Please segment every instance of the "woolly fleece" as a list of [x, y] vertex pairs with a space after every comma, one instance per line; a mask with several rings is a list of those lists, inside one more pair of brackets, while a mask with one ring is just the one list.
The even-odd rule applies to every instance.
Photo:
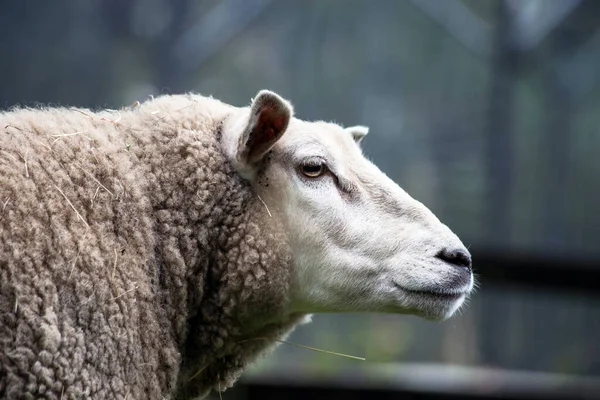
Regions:
[[191, 95], [163, 96], [121, 112], [79, 110], [62, 108], [16, 109], [0, 114], [0, 339], [0, 399], [147, 399], [204, 397], [211, 389], [230, 388], [247, 364], [302, 322], [305, 316], [282, 314], [288, 303], [290, 250], [277, 216], [269, 217], [250, 184], [239, 177], [223, 155], [219, 141], [221, 123], [234, 108], [214, 99]]

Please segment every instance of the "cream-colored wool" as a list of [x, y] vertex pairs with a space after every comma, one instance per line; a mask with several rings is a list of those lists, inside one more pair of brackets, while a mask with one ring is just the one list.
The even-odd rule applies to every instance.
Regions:
[[232, 170], [219, 145], [220, 123], [233, 108], [216, 100], [190, 95], [160, 97], [128, 110], [96, 113], [88, 110], [62, 109], [17, 109], [0, 114], [0, 380], [0, 399], [138, 399], [189, 398], [202, 395], [212, 388], [230, 387], [247, 363], [287, 332], [304, 317], [294, 314], [275, 324], [256, 326], [252, 321], [265, 320], [265, 315], [277, 316], [289, 301], [289, 250], [277, 219], [269, 217], [247, 183]]

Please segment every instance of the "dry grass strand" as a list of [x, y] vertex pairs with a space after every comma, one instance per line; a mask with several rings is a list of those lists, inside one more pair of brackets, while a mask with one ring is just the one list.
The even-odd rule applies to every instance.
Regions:
[[188, 383], [189, 382], [193, 380], [197, 377], [205, 370], [207, 366], [205, 366], [200, 369], [193, 375], [188, 379]]
[[246, 339], [237, 343], [240, 344], [248, 341], [257, 340], [273, 340], [280, 343], [286, 344], [292, 346], [309, 350], [328, 354], [358, 360], [362, 361], [366, 361], [366, 358], [355, 356], [345, 354], [316, 348], [299, 344], [278, 339], [271, 339], [264, 337], [258, 337], [254, 338]]
[[8, 196], [4, 202], [3, 203], [2, 212], [3, 214], [5, 210], [7, 205], [11, 198], [10, 195], [9, 198]]
[[28, 151], [29, 153], [29, 148], [27, 148], [25, 152], [25, 153], [24, 157], [21, 153], [17, 152], [18, 156], [24, 161], [25, 171], [25, 175], [28, 179], [30, 177], [29, 175], [29, 171], [27, 161]]
[[118, 254], [116, 249], [112, 249], [114, 250], [115, 258], [112, 272], [111, 279], [114, 280], [114, 277], [116, 269], [118, 258]]
[[74, 136], [81, 135], [87, 133], [87, 131], [76, 131], [78, 132], [64, 134], [60, 134], [50, 135], [53, 137], [57, 138]]
[[71, 279], [76, 263], [81, 251], [81, 248], [79, 248], [77, 253], [72, 263], [69, 275], [69, 277], [67, 278]]
[[24, 131], [20, 128], [10, 124], [9, 124], [4, 127], [5, 132], [10, 134], [10, 133], [6, 131], [8, 130], [6, 129], [11, 128], [21, 131], [19, 132], [23, 132]]
[[267, 205], [261, 197], [257, 195], [258, 199], [262, 202], [265, 207], [266, 210], [270, 218], [271, 217], [272, 219], [272, 215], [269, 210]]
[[122, 293], [112, 298], [112, 300], [115, 300], [125, 295], [126, 294], [131, 292], [139, 288], [136, 286], [132, 287], [134, 288], [129, 289]]
[[94, 119], [93, 116], [92, 116], [85, 112], [76, 108], [72, 107], [73, 108], [69, 108], [72, 110], [82, 114], [83, 115], [92, 120]]
[[94, 195], [91, 200], [91, 205], [93, 206], [95, 198], [96, 198], [98, 193], [100, 189], [100, 186], [98, 186], [94, 194]]
[[222, 394], [220, 382], [220, 376], [218, 373], [217, 375], [218, 389], [219, 399], [222, 400]]
[[296, 347], [306, 349], [313, 351], [339, 356], [353, 359], [362, 361], [366, 361], [366, 358], [355, 356], [345, 354], [316, 348], [299, 344], [285, 341], [276, 339], [277, 342], [287, 344]]
[[85, 170], [82, 166], [76, 163], [75, 165], [79, 168], [87, 175], [92, 179], [113, 197], [115, 197], [115, 195], [107, 188], [96, 178], [89, 172]]
[[71, 202], [60, 188], [54, 184], [52, 185], [57, 189], [67, 202], [74, 211], [81, 221], [89, 228], [89, 225], [77, 210]]

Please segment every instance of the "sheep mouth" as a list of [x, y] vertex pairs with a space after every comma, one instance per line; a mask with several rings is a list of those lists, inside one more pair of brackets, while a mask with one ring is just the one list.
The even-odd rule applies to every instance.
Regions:
[[403, 292], [407, 293], [411, 295], [419, 296], [424, 298], [451, 301], [458, 300], [467, 295], [469, 292], [461, 291], [456, 291], [448, 292], [450, 291], [427, 290], [415, 290], [406, 288], [402, 286], [395, 282], [393, 282], [395, 287]]

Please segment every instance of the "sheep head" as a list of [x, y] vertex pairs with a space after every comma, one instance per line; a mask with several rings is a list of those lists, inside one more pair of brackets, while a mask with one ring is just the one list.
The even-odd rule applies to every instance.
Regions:
[[411, 197], [364, 156], [359, 144], [368, 132], [368, 128], [361, 126], [345, 128], [333, 123], [303, 121], [293, 117], [293, 106], [276, 94], [268, 91], [260, 91], [249, 107], [233, 111], [223, 125], [223, 145], [225, 153], [239, 174], [249, 181], [274, 218], [280, 218], [285, 228], [292, 252], [292, 287], [290, 312], [376, 312], [417, 314], [432, 319], [449, 318], [464, 302], [473, 288], [474, 281], [471, 269], [471, 256], [457, 236], [421, 203]]

